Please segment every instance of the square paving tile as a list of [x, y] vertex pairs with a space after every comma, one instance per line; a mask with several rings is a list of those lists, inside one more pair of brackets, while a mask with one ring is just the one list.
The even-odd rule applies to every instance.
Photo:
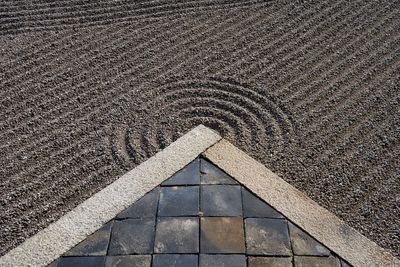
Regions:
[[161, 255], [154, 255], [153, 258], [153, 263], [152, 267], [197, 267], [198, 265], [198, 256], [189, 254], [184, 255], [174, 254], [163, 254], [165, 255], [159, 254]]
[[201, 253], [204, 254], [226, 253], [239, 254], [245, 252], [245, 242], [243, 226], [243, 219], [240, 217], [202, 217], [201, 220], [201, 238], [200, 242], [201, 246]]
[[199, 211], [199, 186], [175, 186], [171, 187], [163, 187], [161, 190], [159, 203], [158, 216], [184, 216], [197, 215]]
[[290, 256], [291, 254], [290, 242], [289, 237], [287, 221], [283, 219], [252, 218], [247, 218], [249, 219], [245, 219], [245, 229], [246, 237], [247, 253], [251, 255], [260, 255], [283, 256]]
[[340, 261], [338, 258], [332, 257], [322, 257], [302, 256], [295, 256], [294, 258], [294, 262], [296, 267], [341, 267]]
[[159, 193], [160, 189], [161, 188], [157, 187], [155, 188], [133, 204], [124, 211], [117, 215], [117, 218], [155, 218], [157, 209]]
[[247, 188], [242, 187], [243, 209], [244, 217], [255, 217], [276, 218], [283, 218], [283, 215], [282, 215], [266, 203], [260, 199], [255, 195], [246, 189]]
[[153, 251], [153, 244], [155, 228], [155, 221], [152, 219], [129, 219], [121, 221], [115, 221], [113, 227], [108, 255], [115, 255], [138, 254], [151, 254]]
[[240, 186], [224, 185], [205, 185], [201, 187], [201, 210], [204, 214], [204, 216], [242, 216], [242, 206]]
[[213, 164], [206, 160], [205, 159], [201, 159], [201, 184], [234, 184], [234, 185], [239, 183], [236, 181], [223, 171]]
[[199, 253], [199, 225], [198, 218], [178, 217], [160, 217], [157, 221], [156, 232], [155, 245], [154, 249], [155, 253]]
[[179, 171], [170, 178], [161, 184], [166, 186], [169, 185], [199, 185], [200, 183], [200, 160], [196, 159], [181, 170]]
[[106, 258], [105, 267], [150, 267], [151, 265], [151, 255], [125, 255], [123, 256], [109, 256]]
[[98, 257], [94, 256], [84, 256], [82, 257], [62, 257], [58, 263], [57, 267], [95, 267], [104, 266], [105, 262], [105, 257], [101, 256]]
[[244, 255], [216, 255], [200, 254], [199, 265], [201, 267], [246, 267], [246, 256]]
[[286, 257], [249, 257], [248, 260], [248, 267], [292, 267], [292, 258]]
[[111, 227], [113, 222], [109, 222], [97, 231], [88, 237], [80, 243], [70, 250], [63, 255], [67, 256], [104, 256], [107, 254], [107, 250], [110, 238]]
[[305, 232], [293, 224], [289, 222], [289, 229], [293, 252], [295, 255], [322, 256], [329, 256], [330, 252], [327, 248], [317, 241]]

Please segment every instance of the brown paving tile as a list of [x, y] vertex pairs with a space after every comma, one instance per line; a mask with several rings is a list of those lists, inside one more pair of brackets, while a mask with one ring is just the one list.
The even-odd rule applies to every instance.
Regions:
[[341, 267], [340, 261], [338, 258], [332, 257], [322, 257], [302, 256], [295, 256], [294, 259], [295, 267]]
[[292, 258], [290, 257], [249, 257], [248, 260], [248, 267], [293, 267], [292, 262]]

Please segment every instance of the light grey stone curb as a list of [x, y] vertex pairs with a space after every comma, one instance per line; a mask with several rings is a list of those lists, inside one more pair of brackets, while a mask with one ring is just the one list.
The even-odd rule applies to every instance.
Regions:
[[221, 139], [219, 135], [203, 125], [199, 125], [173, 143], [165, 149], [127, 173], [105, 188], [88, 199], [55, 222], [0, 258], [0, 266], [45, 266], [80, 242], [135, 201], [196, 158], [201, 153]]
[[374, 266], [378, 267], [391, 267], [400, 266], [400, 261], [375, 243], [362, 235], [326, 209], [322, 207], [261, 164], [225, 140], [222, 140], [204, 152], [204, 155], [214, 163], [247, 187], [288, 218], [330, 249], [356, 267]]

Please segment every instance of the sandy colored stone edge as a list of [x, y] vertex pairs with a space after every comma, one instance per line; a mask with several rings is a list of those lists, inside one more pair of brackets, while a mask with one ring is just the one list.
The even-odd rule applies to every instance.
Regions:
[[204, 152], [203, 155], [240, 182], [288, 218], [341, 257], [356, 267], [375, 266], [383, 266], [388, 267], [393, 266], [400, 266], [400, 261], [391, 254], [364, 236], [333, 214], [324, 208], [320, 206], [300, 191], [286, 182], [263, 165], [252, 158], [237, 148], [226, 140], [222, 140]]
[[202, 125], [199, 125], [180, 138], [165, 149], [122, 176], [114, 182], [82, 203], [55, 222], [0, 258], [0, 266], [45, 266], [76, 245], [138, 199], [196, 158], [200, 154], [209, 147], [218, 142], [221, 138], [217, 133]]

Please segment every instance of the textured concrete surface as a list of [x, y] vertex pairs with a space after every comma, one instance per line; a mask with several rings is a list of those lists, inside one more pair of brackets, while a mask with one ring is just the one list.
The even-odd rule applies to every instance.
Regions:
[[223, 139], [202, 154], [252, 191], [274, 208], [286, 216], [287, 218], [307, 232], [328, 248], [332, 250], [351, 264], [358, 267], [369, 266], [400, 266], [400, 261], [395, 257], [372, 241], [368, 239], [330, 212], [317, 204], [303, 193], [285, 181], [276, 174], [227, 141]]
[[400, 106], [399, 101], [399, 1], [393, 0], [264, 0], [208, 0], [198, 1], [154, 0], [54, 1], [46, 0], [30, 1], [9, 0], [0, 2], [0, 226], [0, 253], [3, 254], [39, 230], [44, 228], [131, 169], [150, 157], [196, 125], [202, 123], [212, 128], [301, 190], [381, 245], [400, 254], [398, 222], [400, 218], [399, 203]]

